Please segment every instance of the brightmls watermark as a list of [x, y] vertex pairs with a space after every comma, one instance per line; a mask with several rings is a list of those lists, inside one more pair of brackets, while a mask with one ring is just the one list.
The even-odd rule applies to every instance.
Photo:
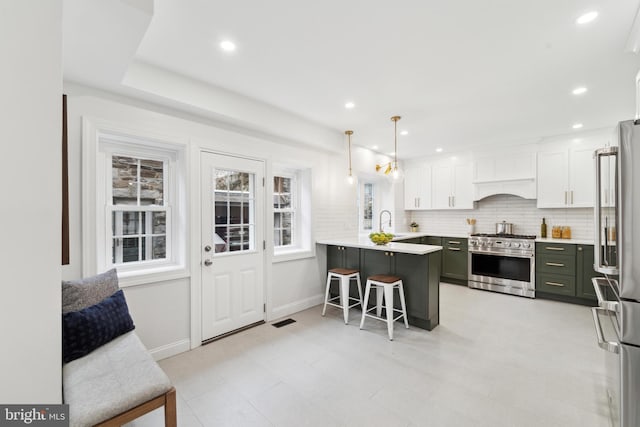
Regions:
[[69, 427], [69, 408], [67, 404], [58, 404], [54, 405], [0, 405], [0, 427], [32, 426], [39, 427]]

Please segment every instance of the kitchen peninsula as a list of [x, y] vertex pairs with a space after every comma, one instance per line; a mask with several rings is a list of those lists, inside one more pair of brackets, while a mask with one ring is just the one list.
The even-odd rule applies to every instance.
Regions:
[[[376, 245], [367, 238], [354, 238], [350, 239], [335, 239], [319, 240], [317, 244], [326, 245], [327, 259], [327, 269], [339, 267], [359, 269], [364, 289], [367, 277], [377, 274], [391, 274], [401, 277], [403, 281], [409, 324], [424, 329], [431, 330], [439, 324], [439, 287], [442, 251], [441, 246], [394, 242], [383, 245]], [[370, 297], [370, 305], [375, 305], [375, 294]]]

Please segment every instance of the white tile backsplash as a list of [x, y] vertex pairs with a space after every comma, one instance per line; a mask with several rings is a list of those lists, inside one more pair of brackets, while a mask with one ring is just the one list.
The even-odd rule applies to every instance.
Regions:
[[514, 224], [514, 233], [540, 236], [540, 227], [543, 216], [546, 220], [548, 232], [547, 237], [551, 237], [551, 227], [555, 225], [570, 226], [572, 231], [572, 239], [593, 239], [593, 208], [540, 209], [536, 208], [536, 200], [530, 200], [510, 195], [496, 195], [477, 201], [475, 210], [459, 210], [410, 211], [410, 219], [419, 223], [421, 232], [436, 233], [466, 234], [468, 230], [466, 218], [476, 218], [475, 233], [495, 233], [495, 223], [503, 221]]

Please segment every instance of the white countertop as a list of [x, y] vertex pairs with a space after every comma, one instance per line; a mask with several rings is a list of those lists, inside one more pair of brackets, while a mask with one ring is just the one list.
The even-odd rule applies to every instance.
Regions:
[[[441, 246], [426, 245], [395, 242], [391, 242], [385, 245], [377, 245], [370, 241], [369, 237], [362, 237], [358, 238], [326, 239], [316, 241], [316, 243], [320, 244], [351, 247], [374, 250], [420, 255], [424, 255], [442, 250]], [[421, 236], [430, 234], [419, 234]], [[415, 238], [420, 236], [411, 236]]]
[[[467, 238], [471, 237], [467, 234], [445, 233], [415, 232], [397, 232], [394, 241], [395, 241], [426, 236], [445, 237], [460, 238]], [[574, 244], [593, 245], [594, 241], [591, 239], [570, 239], [536, 238], [534, 242], [545, 243], [555, 243]]]
[[542, 238], [536, 238], [536, 243], [546, 243], [569, 244], [574, 244], [591, 245], [595, 244], [593, 240], [585, 239], [574, 239]]

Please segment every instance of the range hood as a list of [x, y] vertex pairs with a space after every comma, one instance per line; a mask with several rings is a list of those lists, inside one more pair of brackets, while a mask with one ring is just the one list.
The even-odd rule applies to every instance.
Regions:
[[474, 187], [474, 202], [490, 196], [501, 194], [508, 194], [518, 196], [527, 199], [536, 199], [537, 195], [535, 177], [527, 178], [509, 179], [486, 181], [477, 181], [473, 183]]

